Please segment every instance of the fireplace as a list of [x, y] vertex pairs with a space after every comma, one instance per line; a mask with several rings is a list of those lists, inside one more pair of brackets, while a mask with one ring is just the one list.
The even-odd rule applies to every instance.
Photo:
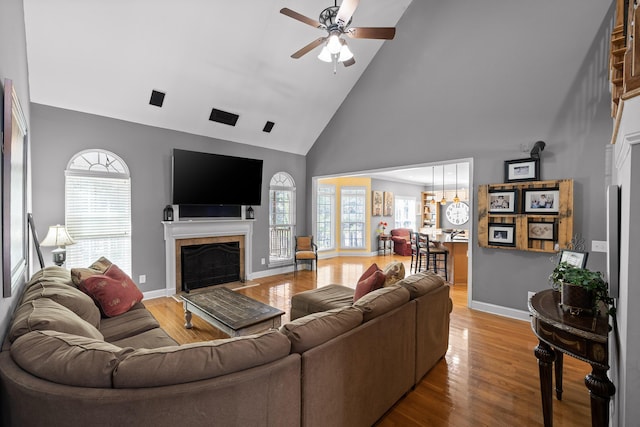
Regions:
[[212, 243], [183, 246], [181, 248], [181, 284], [182, 290], [188, 292], [193, 289], [201, 288], [214, 285], [238, 281], [243, 280], [240, 275], [241, 257], [239, 240], [234, 242]]
[[176, 290], [186, 291], [209, 286], [237, 281], [244, 281], [244, 236], [213, 236], [189, 239], [176, 239]]
[[[237, 273], [234, 280], [227, 271], [222, 274], [225, 278], [220, 280], [217, 284], [251, 279], [251, 264], [252, 256], [251, 252], [253, 221], [240, 220], [204, 220], [163, 222], [164, 230], [166, 269], [166, 295], [170, 296], [183, 291], [183, 248], [187, 248], [187, 256], [191, 252], [199, 253], [201, 248], [210, 245], [222, 245], [213, 251], [223, 253], [225, 257], [234, 251], [239, 258], [238, 262], [226, 260], [222, 264], [239, 264], [235, 269]], [[196, 272], [210, 274], [217, 276], [220, 272], [220, 266], [208, 271], [210, 261], [199, 260], [197, 255], [195, 263]], [[195, 286], [188, 282], [194, 279], [187, 274], [187, 287], [194, 290], [200, 285], [197, 278]], [[209, 256], [209, 248], [204, 253], [205, 258]], [[207, 282], [214, 280], [209, 277], [203, 280]], [[209, 283], [204, 286], [214, 285]], [[187, 269], [192, 268], [187, 265]]]

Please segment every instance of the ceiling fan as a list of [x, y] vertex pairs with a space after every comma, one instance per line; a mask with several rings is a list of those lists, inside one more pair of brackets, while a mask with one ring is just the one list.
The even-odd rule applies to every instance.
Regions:
[[313, 41], [291, 55], [293, 59], [298, 59], [320, 45], [325, 44], [318, 58], [326, 62], [333, 62], [335, 74], [337, 62], [341, 62], [346, 67], [353, 65], [355, 60], [345, 41], [341, 36], [345, 34], [350, 38], [373, 39], [381, 39], [392, 40], [395, 35], [395, 27], [359, 27], [349, 28], [352, 16], [360, 0], [343, 0], [340, 7], [337, 6], [337, 0], [335, 0], [334, 5], [326, 8], [320, 13], [318, 21], [287, 8], [283, 8], [279, 11], [285, 15], [318, 29], [326, 30], [328, 34]]

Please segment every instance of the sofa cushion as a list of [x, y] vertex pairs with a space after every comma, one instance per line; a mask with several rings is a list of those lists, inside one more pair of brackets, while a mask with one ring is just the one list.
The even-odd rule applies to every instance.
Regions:
[[363, 321], [366, 322], [398, 307], [409, 301], [410, 297], [409, 291], [401, 286], [393, 286], [378, 289], [364, 296], [353, 304], [354, 307], [363, 311]]
[[18, 307], [14, 315], [9, 333], [9, 338], [12, 342], [20, 336], [35, 330], [51, 330], [78, 335], [99, 340], [103, 340], [103, 335], [92, 325], [67, 308], [47, 298], [40, 298], [25, 303]]
[[385, 281], [382, 287], [387, 287], [397, 283], [405, 277], [405, 268], [403, 263], [398, 261], [389, 263], [384, 269], [383, 272], [385, 275]]
[[83, 387], [112, 388], [112, 372], [122, 357], [134, 350], [118, 347], [100, 340], [54, 331], [32, 331], [16, 339], [11, 348], [11, 355], [14, 361], [24, 370], [40, 378], [60, 384]]
[[302, 353], [311, 348], [315, 347], [360, 325], [363, 317], [362, 312], [349, 306], [311, 314], [292, 321], [284, 325], [280, 328], [280, 332], [286, 336], [291, 342], [291, 349], [292, 353]]
[[307, 315], [313, 313], [352, 305], [353, 301], [354, 289], [341, 285], [333, 284], [318, 288], [301, 292], [291, 297], [291, 308], [290, 319], [293, 320]]
[[111, 341], [110, 343], [119, 347], [125, 348], [126, 347], [131, 347], [135, 349], [139, 349], [143, 348], [148, 349], [153, 349], [162, 347], [175, 346], [180, 344], [172, 338], [161, 328], [155, 328], [115, 341]]
[[137, 335], [152, 329], [161, 327], [150, 311], [146, 310], [142, 303], [138, 303], [129, 311], [118, 316], [109, 318], [103, 318], [100, 327], [100, 331], [103, 335], [106, 342], [113, 342]]
[[261, 334], [175, 346], [152, 349], [139, 349], [127, 355], [118, 365], [113, 374], [113, 384], [115, 388], [136, 388], [153, 387], [192, 382], [211, 378], [266, 364], [289, 355], [291, 343], [284, 336], [275, 330]]
[[72, 280], [70, 271], [64, 267], [56, 266], [48, 266], [34, 273], [25, 287], [25, 290], [31, 286], [40, 282], [40, 281], [53, 282], [64, 285], [75, 286]]
[[43, 280], [36, 283], [27, 289], [22, 296], [21, 304], [40, 298], [48, 298], [67, 308], [75, 313], [81, 318], [88, 322], [95, 327], [99, 329], [101, 316], [100, 311], [92, 299], [87, 295], [73, 286]]
[[143, 299], [143, 295], [131, 278], [116, 265], [112, 264], [104, 274], [98, 274], [88, 277], [81, 282], [79, 287], [96, 301], [103, 314], [108, 317], [112, 317], [120, 315], [128, 311], [137, 303]]
[[80, 287], [80, 284], [87, 278], [96, 275], [100, 275], [105, 273], [112, 264], [113, 263], [104, 257], [101, 257], [93, 263], [87, 268], [72, 268], [70, 272], [71, 277], [74, 284], [78, 287]]
[[427, 271], [425, 272], [420, 272], [409, 276], [398, 282], [397, 285], [404, 287], [409, 291], [412, 299], [414, 299], [426, 294], [432, 290], [444, 285], [444, 280], [442, 277], [431, 271]]

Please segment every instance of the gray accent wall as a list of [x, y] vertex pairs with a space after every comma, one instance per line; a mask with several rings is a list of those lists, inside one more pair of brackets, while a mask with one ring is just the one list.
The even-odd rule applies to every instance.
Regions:
[[[86, 149], [99, 148], [113, 152], [124, 160], [130, 169], [132, 188], [132, 276], [135, 281], [141, 273], [147, 276], [147, 282], [140, 285], [142, 292], [165, 289], [165, 263], [163, 227], [161, 223], [163, 208], [170, 203], [171, 183], [171, 153], [174, 148], [253, 158], [264, 160], [262, 200], [261, 206], [253, 206], [255, 213], [253, 236], [252, 270], [254, 274], [267, 271], [267, 266], [260, 263], [261, 258], [269, 258], [268, 232], [269, 226], [269, 181], [276, 172], [285, 171], [295, 179], [297, 190], [297, 226], [299, 231], [306, 229], [305, 197], [306, 177], [305, 157], [298, 155], [132, 123], [114, 119], [32, 103], [33, 127], [32, 131], [33, 157], [33, 210], [39, 234], [43, 236], [49, 225], [64, 222], [64, 172], [70, 159], [78, 152]], [[43, 249], [46, 264], [51, 264], [51, 255], [48, 247]], [[242, 176], [242, 171], [238, 171], [238, 176], [229, 176], [230, 181]], [[210, 126], [223, 126], [211, 122]]]
[[[0, 86], [4, 94], [4, 80], [8, 78], [12, 80], [27, 122], [28, 132], [31, 127], [31, 121], [29, 87], [23, 3], [23, 0], [1, 0], [0, 5]], [[14, 308], [18, 301], [22, 289], [23, 283], [13, 294], [11, 298], [0, 298], [0, 340], [4, 338]], [[27, 204], [30, 208], [31, 185], [29, 181], [27, 195], [28, 199]], [[0, 101], [0, 117], [3, 117], [3, 105]]]
[[[551, 2], [533, 3], [518, 0], [516, 6], [506, 8], [502, 2], [467, 3], [463, 2], [413, 2], [397, 26], [399, 30], [395, 39], [385, 44], [307, 155], [308, 182], [316, 176], [467, 158], [473, 158], [473, 193], [477, 192], [478, 185], [503, 182], [503, 161], [528, 157], [519, 146], [541, 140], [548, 144], [542, 154], [542, 179], [574, 178], [574, 232], [582, 236], [590, 252], [592, 240], [606, 240], [604, 176], [605, 168], [605, 147], [611, 139], [610, 95], [608, 91], [607, 56], [613, 8], [604, 9], [601, 25], [579, 69], [566, 69], [561, 57], [549, 63], [538, 63], [519, 54], [520, 62], [510, 62], [510, 49], [527, 49], [527, 35], [547, 36], [540, 25], [525, 18], [544, 9], [558, 19], [568, 19], [580, 6]], [[553, 267], [550, 254], [478, 247], [477, 235], [473, 235], [472, 305], [526, 312], [527, 291], [538, 291], [549, 287], [547, 278]], [[605, 254], [591, 253], [588, 267], [605, 271]], [[541, 80], [538, 74], [570, 76], [569, 85], [554, 80]], [[477, 221], [477, 203], [474, 199], [471, 221]], [[550, 99], [546, 108], [542, 94]], [[552, 67], [554, 73], [540, 73]], [[532, 50], [530, 57], [538, 58]]]

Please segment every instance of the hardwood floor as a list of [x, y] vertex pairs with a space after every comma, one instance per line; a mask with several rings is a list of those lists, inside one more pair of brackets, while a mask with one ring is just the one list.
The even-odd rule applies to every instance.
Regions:
[[[376, 425], [381, 427], [412, 426], [543, 426], [537, 360], [532, 352], [537, 342], [528, 322], [507, 318], [467, 309], [467, 290], [465, 285], [454, 285], [452, 289], [453, 311], [451, 315], [450, 344], [447, 354], [423, 379], [419, 384], [393, 407]], [[408, 272], [409, 257], [389, 255], [368, 258], [358, 257], [339, 258], [319, 261], [318, 271], [302, 271], [257, 279], [258, 285], [239, 290], [243, 294], [286, 311], [283, 322], [289, 321], [290, 299], [295, 293], [333, 283], [354, 286], [359, 276], [374, 261], [382, 268], [392, 260], [403, 261]], [[563, 401], [553, 400], [554, 426], [590, 426], [590, 404], [588, 391], [584, 384], [584, 377], [590, 370], [590, 365], [570, 357], [564, 357]], [[144, 302], [168, 333], [181, 343], [186, 343], [227, 337], [225, 335], [197, 317], [193, 316], [194, 329], [185, 330], [182, 304], [172, 298], [159, 298]]]

